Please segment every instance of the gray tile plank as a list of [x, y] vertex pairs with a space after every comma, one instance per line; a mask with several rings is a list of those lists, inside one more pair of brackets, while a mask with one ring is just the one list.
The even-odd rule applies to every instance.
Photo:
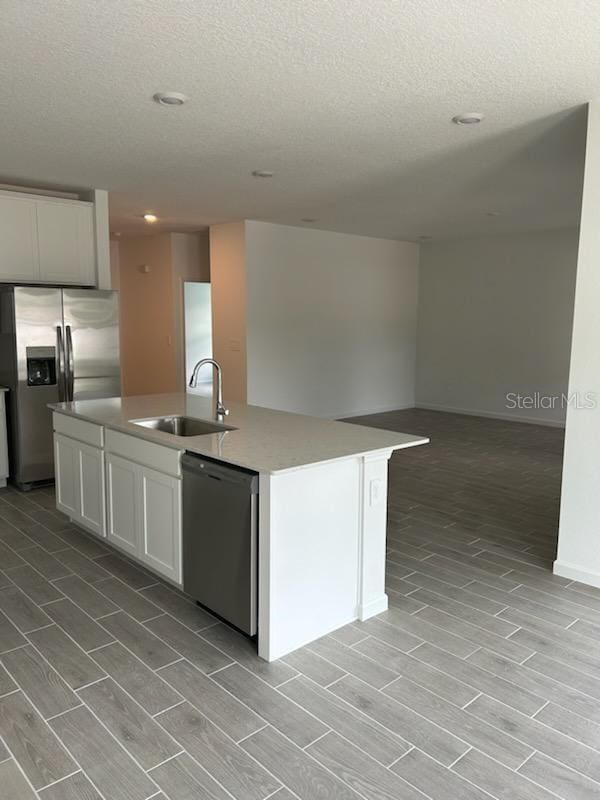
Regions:
[[348, 646], [352, 646], [365, 638], [366, 634], [355, 624], [351, 623], [340, 628], [334, 631], [329, 635], [333, 638]]
[[0, 611], [0, 653], [4, 653], [27, 643], [25, 638], [5, 615], [4, 613]]
[[405, 800], [427, 800], [423, 794], [405, 782], [402, 778], [385, 768], [333, 731], [310, 746], [306, 751], [331, 772], [362, 796], [379, 800], [396, 800], [401, 797]]
[[0, 800], [36, 800], [36, 795], [14, 761], [10, 759], [0, 763]]
[[596, 659], [600, 668], [600, 640], [587, 637], [575, 632], [571, 629], [565, 630], [557, 626], [513, 609], [506, 609], [500, 616], [516, 623], [521, 628], [540, 636], [548, 638], [573, 651], [580, 651], [589, 655]]
[[314, 681], [322, 686], [326, 686], [346, 674], [346, 671], [340, 668], [306, 648], [302, 648], [291, 653], [286, 656], [283, 661]]
[[[39, 792], [40, 800], [105, 800], [82, 772], [79, 772]], [[158, 798], [153, 798], [153, 800], [158, 800]]]
[[0, 697], [10, 692], [14, 691], [18, 688], [16, 684], [7, 672], [5, 668], [0, 664]]
[[149, 774], [164, 791], [168, 797], [177, 800], [226, 800], [231, 800], [231, 795], [227, 792], [195, 761], [186, 752], [153, 769]]
[[181, 656], [165, 643], [159, 639], [146, 628], [123, 612], [102, 619], [102, 624], [114, 637], [152, 669], [157, 669], [178, 659]]
[[65, 545], [64, 541], [50, 531], [44, 526], [37, 523], [33, 523], [23, 527], [23, 532], [32, 543], [40, 546], [44, 549], [51, 553], [64, 549]]
[[217, 622], [216, 618], [180, 594], [161, 584], [157, 584], [139, 592], [163, 611], [168, 613], [180, 622], [195, 631], [202, 629]]
[[76, 526], [73, 526], [62, 530], [56, 534], [66, 545], [73, 548], [89, 558], [93, 558], [110, 552], [109, 549], [102, 544], [96, 539], [86, 533]]
[[406, 678], [402, 677], [383, 690], [385, 694], [423, 716], [431, 722], [458, 737], [465, 742], [496, 759], [510, 768], [516, 769], [531, 755], [534, 749], [508, 736], [497, 728], [473, 716], [466, 711], [459, 708]]
[[479, 582], [474, 582], [467, 586], [467, 591], [483, 598], [490, 598], [499, 603], [503, 602], [505, 607], [510, 607], [551, 622], [565, 626], [572, 622], [575, 618], [555, 610], [549, 605], [536, 602], [529, 598], [529, 593], [533, 592], [535, 597], [538, 594], [528, 587], [521, 586], [509, 593], [494, 588]]
[[257, 653], [256, 644], [252, 642], [226, 625], [220, 623], [201, 632], [200, 636], [225, 653], [233, 660], [238, 662], [271, 685], [276, 686], [298, 674], [296, 670], [281, 661], [267, 662], [259, 658]]
[[24, 565], [25, 563], [24, 559], [13, 550], [1, 542], [0, 543], [0, 564], [2, 565], [2, 569], [7, 570]]
[[146, 623], [145, 627], [149, 629], [157, 636], [170, 645], [173, 649], [186, 658], [199, 669], [207, 673], [217, 670], [231, 663], [231, 659], [226, 655], [170, 616], [164, 615]]
[[79, 695], [126, 751], [130, 753], [143, 769], [148, 770], [179, 753], [181, 748], [155, 721], [110, 678], [106, 678], [79, 691]]
[[512, 639], [505, 639], [479, 627], [475, 626], [442, 611], [429, 606], [415, 615], [419, 619], [426, 621], [458, 636], [477, 646], [483, 646], [514, 660], [520, 662], [532, 654], [533, 650], [522, 645]]
[[478, 580], [483, 583], [487, 583], [496, 588], [502, 589], [509, 592], [522, 582], [511, 578], [511, 576], [505, 577], [501, 577], [489, 570], [486, 570], [482, 562], [477, 566], [473, 566], [465, 563], [465, 559], [459, 560], [450, 559], [446, 556], [434, 554], [424, 562], [418, 562], [421, 564], [431, 565], [449, 572], [453, 572], [460, 576], [465, 582], [468, 580]]
[[[157, 719], [160, 723], [208, 772], [216, 780], [235, 797], [245, 800], [262, 800], [279, 788], [279, 783], [272, 778], [264, 768], [247, 756], [243, 749], [226, 736], [211, 722], [186, 702], [159, 715]], [[242, 742], [243, 746], [251, 740], [247, 739]]]
[[149, 714], [154, 715], [171, 707], [182, 699], [177, 693], [154, 672], [121, 644], [116, 642], [94, 651], [91, 657], [107, 673], [145, 709]]
[[563, 663], [573, 669], [587, 674], [596, 678], [600, 673], [600, 660], [596, 656], [582, 650], [577, 650], [561, 644], [558, 638], [535, 633], [528, 629], [522, 628], [510, 637], [510, 642], [514, 642], [521, 646], [529, 648], [530, 652], [543, 655]]
[[55, 581], [54, 585], [66, 596], [92, 618], [96, 619], [119, 610], [118, 606], [77, 575], [71, 575]]
[[69, 599], [64, 599], [46, 605], [45, 610], [51, 619], [57, 624], [86, 652], [109, 643], [115, 638], [78, 607]]
[[361, 653], [354, 650], [329, 637], [324, 637], [308, 645], [309, 649], [318, 655], [347, 672], [359, 678], [375, 688], [380, 688], [396, 678], [398, 673], [368, 658]]
[[80, 705], [80, 701], [54, 668], [30, 645], [5, 654], [1, 661], [36, 708], [45, 719]]
[[445, 731], [409, 708], [351, 676], [347, 676], [336, 683], [328, 690], [336, 695], [401, 737], [424, 751], [445, 765], [451, 764], [470, 747], [451, 733]]
[[6, 523], [0, 527], [0, 543], [9, 548], [17, 553], [21, 550], [26, 549], [34, 545], [36, 543], [23, 532], [14, 527], [8, 523]]
[[76, 771], [77, 767], [69, 755], [48, 726], [21, 692], [8, 695], [0, 699], [0, 733], [9, 749], [34, 788], [39, 789]]
[[[416, 659], [450, 675], [478, 691], [485, 693], [528, 715], [532, 715], [545, 704], [546, 698], [542, 692], [536, 694], [520, 687], [517, 683], [513, 683], [488, 670], [473, 663], [482, 650], [465, 660], [457, 658], [426, 643], [410, 654]], [[512, 665], [516, 672], [519, 666], [507, 659], [506, 663]], [[420, 682], [407, 673], [403, 673], [419, 684]], [[433, 686], [431, 691], [436, 691]]]
[[39, 572], [29, 565], [24, 566], [8, 571], [7, 576], [13, 584], [22, 589], [35, 603], [42, 604], [54, 600], [59, 599], [64, 596], [48, 581]]
[[551, 702], [537, 713], [534, 718], [539, 721], [581, 743], [600, 751], [600, 725]]
[[407, 783], [423, 792], [431, 800], [481, 800], [489, 800], [489, 795], [462, 778], [417, 749], [415, 747], [392, 766], [392, 771], [403, 778]]
[[[384, 619], [382, 615], [378, 615], [360, 624], [360, 630], [364, 637], [368, 636], [372, 636], [393, 646], [397, 649], [403, 652], [408, 652], [422, 643], [423, 639], [413, 633], [408, 631], [400, 626], [404, 624], [413, 631], [420, 626], [414, 625], [403, 617], [397, 619], [398, 624], [391, 624], [389, 619]], [[427, 631], [420, 630], [421, 633], [426, 635]], [[463, 652], [462, 645], [461, 652]]]
[[597, 752], [555, 731], [543, 724], [501, 704], [494, 700], [482, 695], [467, 708], [469, 713], [507, 733], [513, 737], [548, 756], [568, 765], [596, 781], [600, 781], [600, 759]]
[[108, 555], [100, 556], [95, 559], [94, 563], [110, 573], [134, 589], [140, 589], [156, 583], [156, 578], [144, 571], [134, 566], [129, 562], [112, 552]]
[[[377, 618], [411, 633], [419, 639], [415, 646], [423, 641], [427, 641], [460, 657], [465, 657], [476, 649], [476, 645], [455, 633], [452, 629], [431, 623], [426, 617], [422, 616], [423, 610], [414, 615], [407, 614], [392, 608]], [[371, 621], [365, 623], [368, 627]]]
[[498, 800], [556, 800], [555, 796], [550, 794], [544, 789], [529, 780], [519, 772], [515, 772], [503, 766], [493, 759], [473, 749], [452, 766], [452, 770], [482, 789]]
[[87, 582], [94, 583], [99, 580], [110, 577], [110, 573], [105, 570], [97, 563], [84, 555], [75, 549], [69, 549], [57, 553], [56, 557], [74, 573]]
[[[354, 648], [399, 674], [409, 678], [420, 685], [429, 689], [447, 700], [461, 707], [472, 700], [478, 694], [478, 690], [453, 677], [452, 671], [443, 671], [429, 666], [422, 660], [418, 660], [418, 654], [422, 647], [428, 647], [434, 650], [438, 649], [430, 645], [424, 644], [412, 651], [410, 655], [404, 653], [385, 643], [371, 637], [354, 646]], [[462, 660], [438, 650], [441, 653], [445, 653], [449, 658], [458, 663], [463, 664]]]
[[360, 796], [303, 751], [292, 744], [284, 737], [272, 728], [267, 727], [242, 742], [243, 748], [260, 762], [301, 800], [357, 800]]
[[[472, 592], [470, 583], [464, 588], [454, 587], [421, 573], [415, 573], [406, 579], [406, 584], [409, 589], [413, 591], [416, 586], [427, 589], [437, 594], [465, 604], [489, 614], [496, 614], [503, 610], [508, 604], [497, 599], [490, 599]], [[499, 590], [492, 590], [500, 595], [509, 593], [503, 593]]]
[[97, 720], [87, 708], [80, 707], [49, 721], [55, 732], [73, 755], [86, 774], [103, 795], [111, 800], [144, 800], [157, 791], [157, 787]]
[[461, 602], [437, 595], [429, 590], [420, 588], [410, 597], [426, 605], [437, 608], [475, 626], [489, 631], [501, 637], [507, 637], [516, 630], [518, 626], [499, 618], [473, 608]]
[[114, 577], [94, 583], [94, 587], [105, 596], [112, 599], [119, 607], [139, 622], [143, 622], [162, 614], [162, 610], [148, 600], [138, 592], [131, 588], [120, 580]]
[[159, 675], [203, 714], [236, 742], [265, 726], [265, 720], [210, 678], [205, 675], [186, 661], [181, 661], [157, 671]]
[[70, 574], [71, 570], [62, 562], [41, 547], [37, 546], [21, 551], [22, 557], [48, 580], [52, 580], [63, 577]]
[[237, 663], [220, 671], [214, 675], [213, 679], [299, 746], [303, 748], [327, 731], [327, 727], [276, 689], [270, 686]]
[[[575, 671], [565, 665], [537, 655], [526, 661], [524, 665], [519, 665], [501, 656], [482, 649], [467, 659], [480, 667], [501, 677], [529, 692], [536, 693], [543, 698], [551, 698], [556, 703], [596, 722], [600, 722], [600, 680]], [[515, 707], [514, 703], [506, 703]]]
[[7, 587], [0, 590], [0, 608], [11, 621], [23, 634], [49, 624], [53, 621], [17, 587]]
[[304, 708], [328, 726], [343, 736], [385, 766], [388, 766], [409, 749], [407, 742], [334, 695], [303, 676], [298, 676], [280, 687], [281, 692]]
[[[515, 601], [511, 602], [511, 607], [541, 618], [558, 625], [565, 626], [570, 624], [576, 619], [586, 619], [596, 624], [600, 624], [600, 609], [591, 609], [582, 604], [573, 601], [572, 595], [565, 597], [557, 592], [551, 593], [535, 589], [524, 585], [510, 593], [519, 599], [523, 598], [529, 602], [530, 610], [526, 606], [520, 607]], [[551, 615], [547, 616], [539, 612], [539, 609], [551, 610]]]
[[597, 800], [600, 795], [600, 786], [595, 782], [564, 765], [537, 752], [518, 772], [566, 800]]
[[57, 671], [72, 689], [77, 689], [91, 682], [102, 678], [105, 674], [84, 651], [79, 648], [58, 626], [54, 625], [29, 634], [28, 638], [44, 657]]
[[11, 755], [1, 739], [0, 740], [0, 763], [7, 760], [11, 758]]

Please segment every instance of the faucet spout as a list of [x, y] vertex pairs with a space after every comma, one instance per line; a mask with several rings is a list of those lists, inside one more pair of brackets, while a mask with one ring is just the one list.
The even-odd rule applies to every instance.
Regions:
[[209, 358], [205, 358], [197, 362], [193, 370], [189, 383], [189, 388], [196, 388], [199, 370], [205, 365], [208, 364], [212, 366], [216, 372], [217, 376], [216, 414], [216, 418], [222, 422], [223, 417], [229, 415], [229, 410], [225, 408], [223, 403], [222, 388], [222, 369], [219, 363], [213, 359]]

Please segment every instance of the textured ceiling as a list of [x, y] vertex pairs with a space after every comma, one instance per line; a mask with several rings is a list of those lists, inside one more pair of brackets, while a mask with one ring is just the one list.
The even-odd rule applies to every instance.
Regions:
[[[585, 114], [582, 105], [600, 92], [600, 3], [581, 0], [120, 0], [2, 0], [0, 16], [0, 180], [110, 190], [112, 229], [125, 232], [148, 228], [138, 218], [145, 210], [155, 211], [166, 229], [183, 230], [245, 217], [298, 225], [302, 217], [318, 217], [314, 227], [394, 238], [435, 237], [574, 225], [578, 219]], [[191, 100], [182, 108], [162, 108], [151, 100], [154, 91], [183, 91]], [[458, 127], [448, 120], [461, 111], [482, 111], [487, 117], [479, 126]], [[259, 168], [274, 170], [275, 178], [258, 180], [249, 174]]]

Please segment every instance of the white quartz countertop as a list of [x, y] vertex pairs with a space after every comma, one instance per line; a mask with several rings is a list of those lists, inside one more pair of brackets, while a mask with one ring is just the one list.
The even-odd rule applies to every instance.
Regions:
[[135, 425], [130, 421], [163, 416], [184, 415], [214, 422], [214, 404], [212, 398], [193, 394], [177, 393], [173, 394], [106, 398], [54, 404], [49, 406], [55, 411], [83, 419], [154, 442], [174, 448], [213, 458], [259, 472], [274, 473], [328, 461], [385, 450], [395, 450], [428, 443], [428, 438], [412, 435], [231, 402], [224, 403], [231, 411], [224, 424], [237, 429], [213, 434], [183, 437]]

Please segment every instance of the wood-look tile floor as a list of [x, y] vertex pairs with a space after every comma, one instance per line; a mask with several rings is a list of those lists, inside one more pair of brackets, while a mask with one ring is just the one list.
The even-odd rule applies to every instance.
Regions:
[[390, 464], [388, 582], [390, 610], [374, 619], [351, 625], [273, 664], [261, 662], [248, 642], [145, 571], [130, 564], [79, 531], [54, 510], [53, 492], [46, 489], [23, 495], [8, 489], [0, 491], [0, 800], [187, 800], [344, 799], [391, 800], [597, 800], [600, 796], [600, 591], [553, 576], [562, 445], [561, 430], [415, 410], [362, 418], [360, 422], [432, 436], [432, 444], [396, 454]]

